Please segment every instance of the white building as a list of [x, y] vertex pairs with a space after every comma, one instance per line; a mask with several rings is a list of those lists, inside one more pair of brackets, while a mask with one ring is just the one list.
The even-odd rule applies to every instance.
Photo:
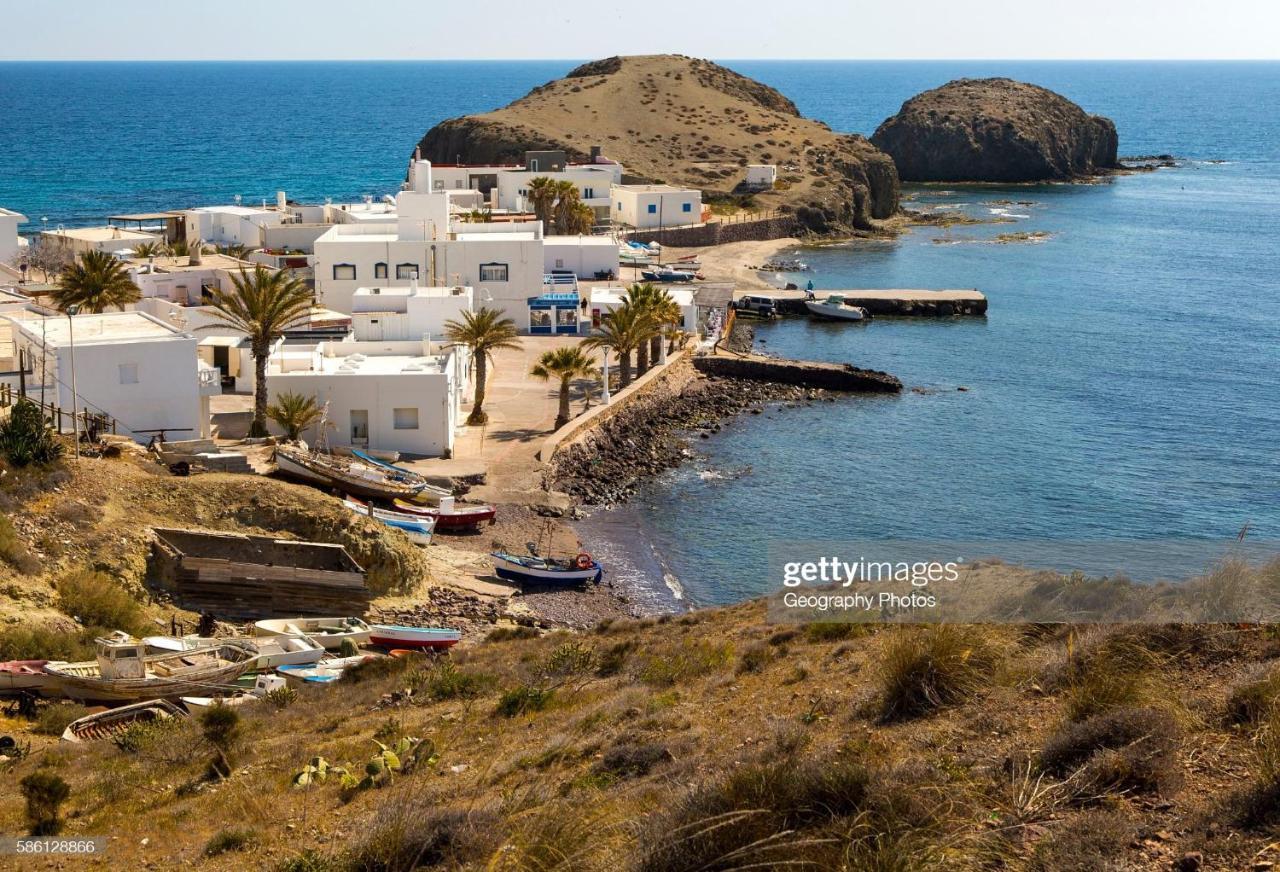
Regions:
[[470, 287], [419, 287], [412, 283], [409, 287], [381, 287], [359, 288], [352, 297], [352, 325], [356, 341], [415, 340], [444, 337], [447, 321], [461, 321], [464, 312], [473, 311], [474, 290]]
[[[393, 451], [422, 456], [441, 456], [452, 452], [468, 373], [465, 355], [440, 344], [421, 341], [319, 343], [315, 346], [283, 346], [272, 356], [268, 371], [268, 389], [272, 400], [287, 392], [313, 397], [318, 404], [328, 404], [328, 414], [332, 427], [325, 435], [329, 445]], [[312, 431], [303, 436], [314, 444], [321, 435]]]
[[289, 214], [276, 208], [233, 205], [199, 207], [185, 212], [186, 237], [187, 241], [202, 240], [207, 243], [220, 246], [240, 245], [250, 249], [264, 246], [265, 228], [281, 225]]
[[[602, 316], [615, 310], [623, 304], [623, 296], [627, 289], [619, 286], [595, 286], [590, 289], [589, 296], [590, 318], [592, 327], [598, 327]], [[679, 307], [682, 314], [681, 329], [691, 334], [698, 333], [698, 312], [693, 289], [670, 287], [665, 289]]]
[[252, 274], [255, 264], [220, 254], [202, 254], [194, 265], [188, 256], [173, 257], [133, 258], [130, 262], [130, 278], [140, 290], [143, 299], [158, 298], [183, 306], [201, 305], [208, 289], [232, 290], [234, 277], [239, 275], [240, 269]]
[[69, 412], [73, 408], [71, 387], [74, 376], [77, 398], [75, 407], [114, 418], [118, 432], [145, 443], [154, 435], [150, 431], [165, 429], [169, 438], [206, 438], [210, 431], [209, 397], [220, 393], [218, 371], [199, 362], [196, 337], [139, 311], [63, 316], [11, 318], [15, 343], [34, 370], [27, 387], [29, 393], [44, 392], [46, 401]]
[[541, 172], [524, 168], [503, 170], [497, 173], [497, 188], [496, 205], [499, 209], [516, 212], [533, 212], [533, 205], [529, 198], [529, 186], [534, 178], [547, 178], [555, 182], [568, 181], [576, 186], [581, 201], [592, 208], [596, 215], [597, 223], [606, 223], [610, 217], [610, 187], [622, 181], [622, 166], [616, 163], [594, 164], [569, 165], [563, 170]]
[[28, 241], [18, 234], [18, 225], [26, 223], [28, 219], [20, 213], [0, 207], [0, 263], [7, 264], [14, 264], [25, 254], [28, 247]]
[[[543, 293], [547, 265], [542, 224], [537, 221], [471, 223], [463, 220], [455, 207], [453, 191], [433, 191], [432, 166], [424, 160], [412, 163], [409, 186], [396, 197], [396, 223], [336, 224], [315, 241], [314, 270], [319, 303], [338, 312], [352, 313], [354, 293], [361, 287], [407, 287], [416, 279], [428, 287], [474, 287], [475, 304], [497, 308], [520, 324], [527, 322], [527, 300]], [[604, 266], [603, 251], [612, 247], [612, 267], [617, 267], [616, 244], [603, 245], [591, 237], [570, 237], [555, 246], [560, 253], [552, 256], [567, 263]]]
[[611, 192], [614, 208], [612, 216], [615, 223], [638, 229], [647, 229], [695, 224], [702, 221], [701, 191], [665, 185], [619, 185], [612, 186]]
[[777, 178], [777, 166], [770, 164], [762, 165], [756, 164], [746, 166], [745, 186], [755, 190], [768, 190], [773, 188]]
[[54, 230], [41, 231], [42, 244], [49, 244], [54, 251], [69, 259], [75, 258], [82, 254], [93, 250], [110, 253], [130, 252], [142, 244], [163, 242], [162, 236], [154, 234], [131, 230], [115, 226], [78, 228], [67, 229], [60, 227]]
[[618, 243], [610, 236], [546, 236], [543, 243], [544, 271], [548, 274], [571, 272], [578, 278], [599, 280], [617, 277], [619, 268], [619, 254]]

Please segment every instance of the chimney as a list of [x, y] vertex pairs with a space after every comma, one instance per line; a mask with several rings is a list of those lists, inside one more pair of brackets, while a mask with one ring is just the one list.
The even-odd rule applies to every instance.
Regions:
[[602, 154], [602, 147], [599, 145], [594, 145], [590, 147], [590, 159], [592, 163], [597, 163], [603, 155]]
[[283, 212], [287, 210], [287, 197], [285, 191], [277, 191], [276, 198], [277, 209]]

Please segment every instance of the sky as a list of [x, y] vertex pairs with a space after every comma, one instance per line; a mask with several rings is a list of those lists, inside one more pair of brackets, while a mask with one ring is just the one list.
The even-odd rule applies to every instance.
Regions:
[[643, 0], [595, 2], [540, 0], [362, 0], [215, 0], [207, 4], [168, 4], [161, 0], [0, 0], [0, 29], [6, 30], [4, 60], [498, 59], [585, 59], [612, 55], [674, 52], [711, 58], [862, 59], [1280, 59], [1280, 0], [855, 0]]

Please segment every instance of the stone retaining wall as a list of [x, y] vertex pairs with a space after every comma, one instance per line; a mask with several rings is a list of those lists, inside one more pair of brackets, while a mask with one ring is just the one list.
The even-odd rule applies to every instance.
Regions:
[[696, 226], [637, 231], [628, 234], [626, 239], [644, 243], [657, 241], [664, 245], [679, 247], [698, 247], [745, 241], [759, 241], [784, 238], [798, 235], [803, 228], [793, 214], [755, 221], [735, 222], [713, 222]]
[[704, 356], [693, 359], [694, 367], [706, 375], [764, 381], [833, 391], [891, 393], [901, 392], [903, 386], [899, 379], [885, 372], [857, 368], [850, 365], [757, 357]]

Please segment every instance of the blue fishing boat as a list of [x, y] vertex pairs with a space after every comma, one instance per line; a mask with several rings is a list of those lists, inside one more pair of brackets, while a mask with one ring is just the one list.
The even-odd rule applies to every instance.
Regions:
[[559, 560], [532, 555], [528, 556], [518, 556], [503, 552], [493, 552], [494, 572], [499, 578], [523, 584], [546, 585], [570, 585], [586, 583], [598, 583], [603, 577], [603, 566], [585, 551], [570, 560]]
[[376, 508], [349, 496], [342, 501], [346, 507], [353, 512], [373, 519], [403, 532], [416, 544], [424, 546], [429, 545], [436, 523], [435, 518]]

